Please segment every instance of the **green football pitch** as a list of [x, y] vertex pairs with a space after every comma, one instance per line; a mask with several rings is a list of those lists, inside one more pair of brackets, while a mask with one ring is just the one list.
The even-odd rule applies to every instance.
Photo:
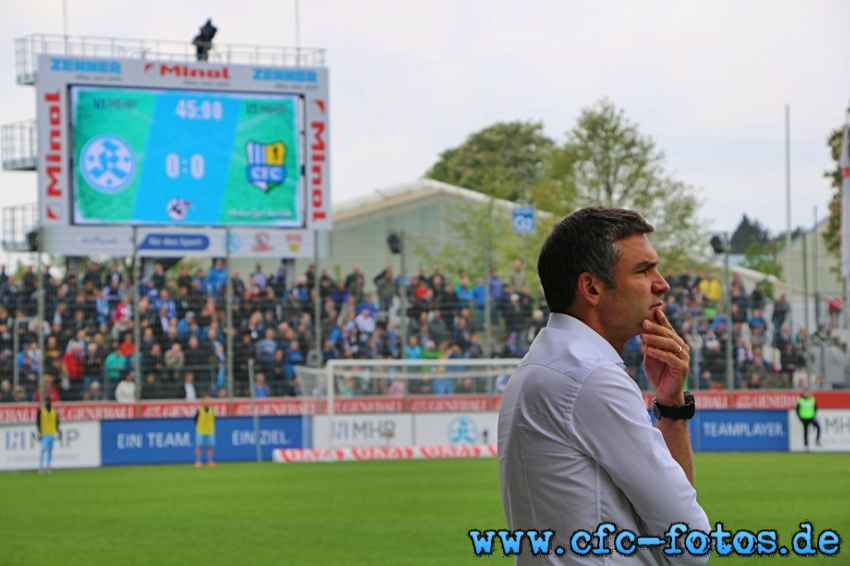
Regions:
[[[497, 462], [491, 459], [339, 463], [335, 464], [221, 464], [217, 467], [197, 469], [190, 465], [61, 470], [45, 476], [32, 472], [0, 473], [0, 564], [11, 565], [314, 565], [510, 564], [497, 542], [493, 556], [475, 557], [468, 531], [505, 528], [499, 494]], [[829, 528], [850, 538], [850, 454], [727, 453], [696, 455], [698, 497], [713, 524], [721, 520], [728, 531], [777, 529], [780, 545], [789, 543], [803, 521], [811, 522], [816, 534]], [[850, 564], [850, 547], [842, 547], [837, 557], [772, 557], [784, 564]], [[765, 558], [713, 557], [709, 564], [755, 563]]]

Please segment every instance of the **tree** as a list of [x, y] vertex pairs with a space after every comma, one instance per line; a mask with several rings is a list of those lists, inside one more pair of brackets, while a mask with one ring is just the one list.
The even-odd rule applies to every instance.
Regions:
[[840, 164], [840, 158], [843, 128], [834, 129], [827, 139], [827, 146], [835, 163], [833, 168], [824, 172], [824, 177], [828, 178], [835, 192], [828, 206], [827, 226], [823, 236], [825, 247], [836, 259], [840, 259], [841, 247], [841, 220], [842, 198], [842, 178]]
[[522, 199], [527, 188], [537, 182], [543, 162], [554, 147], [554, 141], [543, 134], [543, 124], [538, 122], [509, 122], [495, 124], [469, 136], [462, 145], [444, 151], [437, 162], [426, 172], [426, 177], [482, 193], [492, 197], [504, 199], [516, 202]]
[[559, 217], [585, 206], [602, 205], [634, 209], [641, 213], [657, 230], [652, 240], [666, 266], [676, 267], [704, 254], [708, 239], [705, 228], [696, 217], [699, 205], [696, 189], [674, 178], [665, 171], [663, 153], [657, 149], [653, 140], [639, 131], [638, 127], [627, 120], [623, 111], [606, 99], [583, 111], [574, 128], [568, 133], [565, 145], [552, 152], [544, 164], [544, 170], [540, 180], [530, 191], [533, 203]]
[[758, 220], [751, 221], [745, 213], [742, 219], [730, 238], [731, 252], [737, 254], [745, 254], [752, 244], [767, 244], [771, 238], [768, 229], [762, 226]]

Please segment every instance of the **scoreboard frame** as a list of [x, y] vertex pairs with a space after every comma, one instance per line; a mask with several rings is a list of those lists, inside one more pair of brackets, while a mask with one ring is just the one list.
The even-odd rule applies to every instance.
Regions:
[[[314, 244], [313, 231], [331, 231], [328, 78], [328, 69], [323, 67], [277, 67], [196, 62], [183, 62], [39, 55], [36, 93], [38, 144], [37, 162], [39, 226], [41, 230], [41, 251], [66, 255], [125, 254], [138, 249], [140, 255], [197, 255], [214, 257], [228, 253], [238, 256], [309, 257]], [[297, 171], [305, 226], [295, 229], [284, 229], [270, 225], [234, 226], [219, 224], [189, 228], [174, 224], [149, 224], [75, 225], [72, 179], [75, 174], [71, 134], [71, 86], [88, 86], [105, 88], [140, 88], [164, 91], [208, 91], [212, 94], [261, 95], [273, 94], [300, 97], [303, 101], [301, 148], [301, 171]], [[138, 246], [140, 242], [174, 242], [171, 246]], [[262, 245], [233, 247], [233, 241], [262, 242]], [[134, 226], [138, 226], [137, 242], [133, 242]], [[184, 249], [179, 242], [195, 242]]]

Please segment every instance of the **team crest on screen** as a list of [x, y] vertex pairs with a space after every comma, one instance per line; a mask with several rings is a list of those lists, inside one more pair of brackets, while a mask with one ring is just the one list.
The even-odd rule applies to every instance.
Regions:
[[267, 193], [271, 189], [283, 183], [286, 177], [285, 160], [286, 146], [280, 141], [265, 144], [251, 140], [246, 144], [247, 162], [246, 172], [248, 180], [254, 186]]
[[93, 189], [106, 194], [113, 194], [121, 191], [131, 183], [135, 176], [137, 168], [135, 157], [130, 145], [120, 137], [112, 135], [100, 135], [89, 140], [83, 148], [80, 157], [80, 169], [85, 180]]

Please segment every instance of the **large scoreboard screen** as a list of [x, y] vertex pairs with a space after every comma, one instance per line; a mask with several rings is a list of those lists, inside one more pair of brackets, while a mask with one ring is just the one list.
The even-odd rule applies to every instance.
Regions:
[[118, 255], [132, 250], [155, 257], [187, 255], [263, 257], [302, 257], [314, 246], [313, 231], [331, 231], [328, 72], [325, 67], [285, 67], [207, 62], [183, 62], [46, 55], [39, 55], [37, 80], [39, 217], [44, 251], [69, 255], [92, 252]]
[[303, 102], [301, 96], [249, 94], [188, 90], [166, 90], [74, 86], [70, 87], [73, 174], [72, 185], [74, 224], [262, 225], [284, 227], [304, 227], [301, 136]]

